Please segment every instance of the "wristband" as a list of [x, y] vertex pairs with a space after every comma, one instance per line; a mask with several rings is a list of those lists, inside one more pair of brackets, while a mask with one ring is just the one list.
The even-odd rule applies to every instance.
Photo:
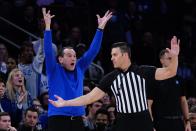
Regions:
[[185, 123], [190, 122], [190, 120], [191, 119], [188, 118], [184, 119]]

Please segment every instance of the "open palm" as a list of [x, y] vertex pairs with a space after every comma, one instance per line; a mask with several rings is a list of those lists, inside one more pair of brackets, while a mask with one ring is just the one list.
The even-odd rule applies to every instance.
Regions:
[[44, 19], [46, 25], [50, 25], [51, 23], [51, 19], [56, 15], [52, 15], [51, 16], [50, 11], [49, 9], [46, 13], [46, 8], [42, 8], [42, 11]]
[[57, 100], [56, 101], [49, 99], [49, 102], [56, 107], [61, 107], [65, 106], [65, 100], [59, 96], [55, 95], [54, 96]]
[[108, 21], [112, 16], [112, 12], [109, 11], [108, 10], [102, 18], [98, 15], [96, 15], [98, 20], [98, 26], [99, 28], [104, 29], [106, 24]]
[[173, 37], [171, 40], [171, 49], [167, 48], [167, 49], [169, 52], [171, 56], [178, 56], [179, 54], [180, 49], [179, 44], [180, 46], [180, 40], [176, 38], [178, 37], [174, 36]]

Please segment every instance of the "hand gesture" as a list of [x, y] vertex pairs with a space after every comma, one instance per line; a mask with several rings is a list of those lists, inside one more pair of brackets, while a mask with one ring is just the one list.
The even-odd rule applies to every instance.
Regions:
[[17, 131], [16, 128], [15, 128], [11, 126], [9, 126], [8, 129], [8, 131]]
[[66, 101], [62, 98], [56, 95], [53, 96], [58, 100], [56, 101], [52, 101], [54, 100], [49, 99], [49, 102], [56, 107], [61, 107], [66, 106]]
[[20, 92], [20, 94], [17, 101], [18, 101], [19, 105], [20, 104], [22, 103], [24, 99], [27, 94], [27, 93], [22, 92], [21, 94]]
[[185, 131], [192, 131], [190, 121], [188, 121], [185, 126]]
[[174, 36], [173, 35], [173, 39], [172, 37], [170, 44], [171, 42], [171, 49], [167, 48], [167, 50], [168, 50], [170, 55], [173, 56], [178, 56], [179, 54], [180, 49], [179, 44], [180, 46], [180, 40], [176, 38], [178, 37]]
[[51, 16], [50, 11], [49, 9], [47, 13], [46, 12], [46, 8], [42, 8], [42, 13], [44, 18], [46, 29], [50, 29], [51, 21], [51, 19], [56, 15], [52, 15]]
[[112, 16], [112, 12], [108, 11], [107, 11], [103, 17], [101, 19], [99, 15], [96, 15], [98, 20], [98, 28], [103, 29], [104, 29], [106, 24], [108, 21]]

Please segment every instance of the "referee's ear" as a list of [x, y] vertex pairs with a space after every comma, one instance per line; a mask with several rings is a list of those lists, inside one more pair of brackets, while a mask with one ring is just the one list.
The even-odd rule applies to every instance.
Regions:
[[122, 56], [124, 56], [124, 55], [128, 57], [129, 59], [129, 56], [127, 52], [126, 52], [122, 53]]

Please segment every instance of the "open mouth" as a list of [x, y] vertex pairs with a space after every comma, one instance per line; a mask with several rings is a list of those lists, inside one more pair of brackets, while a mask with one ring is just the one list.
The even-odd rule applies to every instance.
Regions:
[[22, 83], [22, 80], [20, 80], [17, 82]]

